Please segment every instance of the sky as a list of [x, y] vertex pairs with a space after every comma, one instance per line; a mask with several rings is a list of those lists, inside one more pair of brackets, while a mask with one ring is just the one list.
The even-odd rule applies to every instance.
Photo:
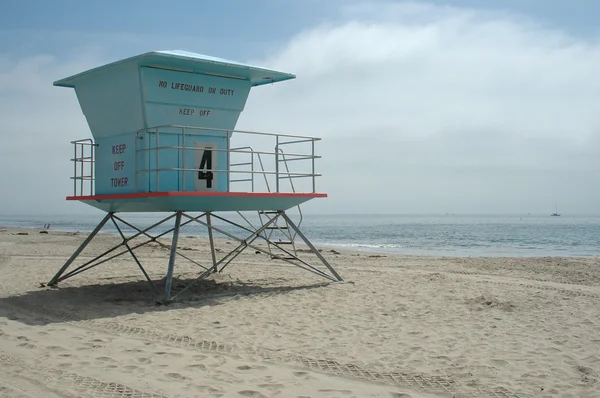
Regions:
[[51, 82], [96, 66], [152, 50], [178, 49], [240, 61], [297, 74], [296, 80], [253, 89], [237, 127], [242, 129], [317, 136], [323, 138], [318, 147], [320, 153], [318, 190], [329, 194], [329, 198], [310, 201], [305, 208], [312, 213], [481, 214], [549, 214], [557, 204], [562, 214], [600, 214], [600, 25], [600, 2], [589, 0], [560, 1], [544, 0], [367, 1], [349, 0], [285, 0], [153, 1], [0, 0], [0, 107], [2, 144], [0, 148], [0, 214], [60, 214], [93, 212], [87, 205], [64, 201], [72, 189], [71, 140], [92, 137], [73, 90], [53, 87]]

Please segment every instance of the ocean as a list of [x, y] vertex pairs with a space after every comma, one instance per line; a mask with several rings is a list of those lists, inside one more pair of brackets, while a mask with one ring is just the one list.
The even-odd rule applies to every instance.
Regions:
[[[305, 214], [302, 223], [302, 230], [315, 244], [329, 247], [348, 248], [361, 251], [415, 255], [450, 256], [454, 257], [509, 256], [521, 257], [534, 256], [562, 256], [593, 257], [600, 256], [600, 216], [562, 216], [558, 217], [522, 215], [326, 215]], [[49, 223], [52, 230], [89, 232], [100, 222], [102, 215], [84, 216], [33, 216], [0, 215], [0, 225], [13, 227], [40, 228]], [[150, 214], [127, 214], [124, 218], [142, 226], [149, 226], [160, 219], [162, 215]], [[198, 224], [182, 229], [182, 235], [207, 236], [206, 229]], [[214, 225], [232, 233], [237, 230], [215, 219]], [[102, 231], [108, 233], [117, 233], [115, 227], [109, 222]], [[256, 216], [249, 219], [255, 226], [258, 221]], [[236, 215], [235, 221], [245, 225], [243, 220]], [[125, 228], [128, 233], [133, 231]]]

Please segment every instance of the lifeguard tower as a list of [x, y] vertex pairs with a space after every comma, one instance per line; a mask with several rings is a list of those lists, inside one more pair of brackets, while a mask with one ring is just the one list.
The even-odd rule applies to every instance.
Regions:
[[[193, 285], [214, 272], [221, 271], [246, 248], [270, 255], [271, 259], [284, 261], [333, 281], [342, 281], [341, 277], [302, 232], [286, 211], [314, 198], [323, 198], [328, 195], [316, 191], [315, 159], [315, 144], [320, 138], [234, 130], [252, 87], [294, 79], [294, 75], [217, 58], [181, 51], [157, 51], [143, 54], [98, 67], [55, 82], [55, 86], [74, 88], [93, 137], [72, 142], [74, 149], [73, 193], [67, 200], [80, 201], [105, 211], [106, 215], [75, 252], [47, 284], [51, 286], [129, 252], [162, 303], [167, 303], [178, 298]], [[154, 283], [134, 253], [136, 249], [171, 234], [168, 265], [163, 289]], [[211, 258], [206, 265], [179, 252], [177, 246], [181, 226], [195, 222], [207, 228]], [[73, 266], [76, 258], [110, 220], [122, 238], [121, 243], [79, 266]], [[177, 292], [172, 292], [173, 274], [177, 255], [201, 267], [196, 279]], [[124, 220], [120, 214], [129, 212], [168, 212], [168, 216], [151, 226], [143, 228]], [[327, 269], [321, 269], [298, 256], [294, 241], [298, 236]], [[219, 259], [215, 250], [214, 231], [236, 241], [238, 245]], [[240, 237], [214, 225], [215, 217], [244, 234]], [[237, 213], [246, 223], [234, 221], [215, 212]], [[257, 212], [259, 221], [252, 223], [242, 212]], [[130, 237], [123, 233], [123, 225], [135, 231]], [[147, 238], [143, 243], [131, 245], [132, 238]], [[243, 142], [242, 146], [232, 147], [232, 137]], [[308, 181], [303, 191], [295, 181]], [[256, 244], [257, 239], [267, 242], [267, 249]], [[154, 232], [159, 226], [164, 229], [166, 224], [170, 228], [158, 234]], [[254, 144], [266, 146], [265, 150], [257, 148]]]

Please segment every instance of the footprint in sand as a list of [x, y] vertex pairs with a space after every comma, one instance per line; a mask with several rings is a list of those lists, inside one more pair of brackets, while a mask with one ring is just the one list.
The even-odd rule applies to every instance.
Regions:
[[93, 348], [94, 349], [99, 348], [103, 348], [106, 346], [103, 344], [99, 344], [104, 342], [100, 340], [92, 340], [94, 341], [90, 342], [83, 343], [83, 345], [89, 348]]
[[560, 353], [561, 351], [560, 349], [553, 347], [544, 347], [538, 350], [548, 354], [553, 354]]
[[286, 386], [282, 385], [284, 384], [262, 384], [258, 386], [260, 387], [270, 391], [270, 392], [277, 393]]
[[33, 344], [29, 343], [22, 343], [17, 346], [27, 348], [29, 349], [33, 349], [37, 347]]
[[166, 376], [173, 379], [180, 380], [184, 380], [188, 379], [188, 378], [178, 373], [167, 373]]
[[249, 365], [241, 365], [237, 367], [235, 367], [239, 370], [253, 370], [251, 369], [260, 370], [264, 370], [268, 368], [266, 366], [256, 365], [253, 366]]
[[128, 371], [131, 372], [137, 369], [139, 369], [139, 367], [135, 365], [127, 365], [122, 368]]
[[294, 377], [295, 376], [303, 379], [306, 380], [310, 379], [311, 377], [308, 372], [298, 371], [293, 372]]
[[199, 361], [206, 359], [208, 357], [205, 355], [194, 355], [192, 358]]
[[266, 396], [261, 393], [257, 391], [249, 390], [241, 390], [243, 391], [238, 391], [238, 395], [239, 394], [246, 397], [257, 398], [267, 398]]
[[201, 385], [196, 385], [198, 386], [193, 386], [198, 390], [199, 390], [203, 392], [207, 392], [211, 394], [213, 396], [223, 396], [219, 394], [221, 394], [223, 390], [220, 388], [216, 388], [211, 386]]
[[156, 352], [155, 355], [161, 355], [175, 357], [183, 357], [183, 354], [179, 353], [161, 352]]
[[207, 367], [203, 364], [190, 364], [192, 365], [187, 365], [187, 368], [191, 368], [197, 370], [205, 370], [206, 368]]
[[408, 394], [402, 393], [393, 392], [389, 395], [393, 398], [412, 398], [412, 396]]
[[47, 346], [47, 349], [51, 351], [67, 351], [64, 347], [60, 346]]
[[319, 392], [328, 392], [339, 393], [345, 395], [351, 395], [352, 393], [352, 391], [348, 390], [327, 389], [320, 389]]
[[113, 362], [114, 360], [112, 358], [108, 357], [97, 357], [96, 360], [107, 362]]
[[146, 364], [150, 363], [153, 361], [149, 358], [138, 358], [138, 362]]

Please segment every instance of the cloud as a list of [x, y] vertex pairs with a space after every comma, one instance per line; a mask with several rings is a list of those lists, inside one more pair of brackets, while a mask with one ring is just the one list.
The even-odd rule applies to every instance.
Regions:
[[[324, 157], [318, 164], [322, 177], [317, 188], [330, 194], [330, 199], [315, 201], [306, 207], [313, 212], [443, 213], [448, 212], [550, 212], [557, 201], [564, 213], [597, 213], [600, 200], [600, 85], [600, 45], [597, 38], [582, 39], [518, 15], [442, 6], [374, 2], [356, 3], [340, 9], [338, 18], [325, 25], [310, 27], [289, 39], [267, 58], [245, 60], [250, 63], [298, 74], [296, 80], [253, 89], [238, 128], [285, 132], [324, 137], [318, 148]], [[0, 55], [0, 106], [3, 110], [2, 138], [5, 143], [0, 149], [0, 185], [14, 187], [3, 198], [5, 212], [48, 211], [70, 211], [63, 199], [70, 191], [70, 140], [87, 137], [88, 129], [73, 91], [52, 87], [52, 81], [96, 65], [153, 48], [153, 43], [130, 39], [137, 51], [123, 55], [124, 48], [112, 51], [106, 42], [95, 42], [91, 48], [80, 43], [75, 52], [64, 51], [60, 58], [52, 53], [23, 57]], [[178, 42], [165, 40], [161, 48], [179, 48]]]
[[[318, 27], [299, 34], [270, 58], [253, 62], [296, 73], [298, 80], [276, 86], [255, 89], [239, 124], [320, 136], [327, 142], [324, 187], [340, 199], [331, 200], [331, 208], [360, 211], [360, 204], [386, 203], [376, 209], [381, 212], [442, 212], [449, 207], [451, 211], [545, 211], [549, 203], [557, 201], [571, 204], [569, 210], [583, 212], [596, 211], [600, 190], [589, 187], [599, 182], [600, 162], [598, 142], [600, 135], [600, 112], [596, 111], [600, 96], [600, 81], [595, 77], [600, 66], [600, 46], [597, 40], [584, 41], [519, 16], [446, 7], [376, 4], [357, 5], [345, 10], [346, 21], [333, 26]], [[439, 191], [441, 185], [455, 191], [449, 204]]]
[[72, 187], [69, 177], [72, 173], [72, 166], [69, 161], [72, 156], [72, 149], [69, 142], [78, 138], [86, 138], [90, 136], [87, 124], [72, 90], [59, 89], [52, 86], [53, 81], [96, 65], [100, 58], [90, 54], [79, 54], [66, 62], [50, 54], [42, 54], [23, 58], [17, 58], [7, 55], [0, 55], [0, 106], [3, 115], [0, 135], [2, 142], [0, 149], [0, 184], [2, 188], [2, 214], [45, 213], [68, 209], [63, 198], [71, 193]]

